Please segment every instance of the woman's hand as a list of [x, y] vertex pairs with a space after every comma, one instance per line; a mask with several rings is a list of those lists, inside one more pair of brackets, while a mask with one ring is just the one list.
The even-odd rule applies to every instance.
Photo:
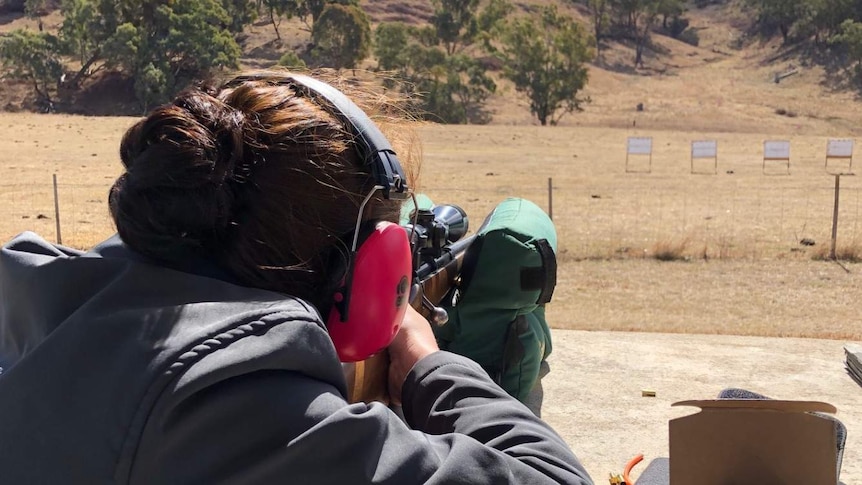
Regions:
[[390, 358], [389, 377], [389, 392], [391, 403], [397, 405], [401, 405], [401, 389], [407, 375], [419, 360], [439, 350], [438, 346], [429, 322], [409, 305], [399, 331], [395, 338], [388, 348]]

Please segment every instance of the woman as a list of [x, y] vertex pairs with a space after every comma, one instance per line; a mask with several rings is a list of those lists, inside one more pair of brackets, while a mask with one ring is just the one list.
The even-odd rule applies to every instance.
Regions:
[[395, 483], [592, 483], [561, 437], [498, 387], [472, 361], [438, 350], [428, 323], [413, 311], [399, 310], [390, 326], [400, 329], [389, 347], [391, 397], [403, 403], [404, 421], [383, 404], [348, 404], [339, 353], [323, 322], [344, 321], [346, 294], [351, 315], [374, 303], [351, 289], [357, 257], [383, 221], [395, 221], [405, 186], [399, 164], [363, 113], [324, 84], [303, 76], [271, 73], [237, 77], [217, 89], [193, 89], [152, 112], [125, 133], [120, 152], [125, 171], [112, 187], [109, 203], [119, 234], [86, 254], [51, 245], [33, 234], [23, 234], [4, 247], [0, 256], [0, 366], [0, 468], [4, 483]]

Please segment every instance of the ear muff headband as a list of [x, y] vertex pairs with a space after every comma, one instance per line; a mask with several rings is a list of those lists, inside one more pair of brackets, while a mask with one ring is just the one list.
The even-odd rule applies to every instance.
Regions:
[[353, 127], [356, 134], [364, 143], [366, 150], [364, 154], [367, 163], [371, 165], [373, 175], [377, 184], [383, 187], [382, 191], [385, 198], [393, 197], [402, 199], [408, 197], [408, 189], [404, 172], [395, 152], [388, 141], [373, 121], [354, 103], [340, 91], [328, 84], [305, 75], [294, 74], [289, 77], [296, 87], [303, 88], [326, 99], [337, 110], [337, 114]]
[[301, 95], [313, 98], [317, 97], [322, 98], [335, 109], [333, 114], [337, 116], [351, 128], [361, 144], [357, 144], [365, 164], [370, 165], [376, 185], [380, 186], [385, 198], [406, 199], [409, 195], [405, 173], [395, 152], [386, 138], [366, 113], [338, 89], [326, 83], [308, 76], [299, 74], [292, 74], [275, 79], [264, 76], [238, 76], [228, 86], [250, 81], [267, 82], [290, 85]]

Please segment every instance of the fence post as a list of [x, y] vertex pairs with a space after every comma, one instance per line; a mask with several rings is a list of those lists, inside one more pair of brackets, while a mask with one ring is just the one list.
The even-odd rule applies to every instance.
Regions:
[[548, 214], [550, 219], [553, 220], [553, 190], [552, 179], [550, 176], [548, 179]]
[[836, 174], [835, 177], [834, 202], [833, 215], [832, 232], [830, 256], [831, 260], [836, 260], [837, 230], [839, 211], [840, 178], [840, 174]]
[[56, 230], [56, 234], [57, 244], [62, 244], [61, 228], [60, 217], [59, 205], [58, 192], [58, 185], [56, 172], [53, 176], [53, 183], [54, 205], [55, 212]]

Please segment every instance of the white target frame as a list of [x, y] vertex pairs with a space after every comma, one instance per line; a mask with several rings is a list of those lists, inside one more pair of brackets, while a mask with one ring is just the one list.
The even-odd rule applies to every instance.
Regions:
[[694, 166], [695, 160], [708, 159], [713, 159], [714, 170], [712, 174], [717, 174], [718, 150], [718, 144], [717, 140], [698, 140], [691, 142], [691, 174], [709, 174], [709, 172], [696, 172]]
[[[626, 173], [651, 173], [652, 159], [652, 147], [653, 141], [652, 137], [628, 137], [626, 147], [626, 165], [625, 167]], [[649, 160], [648, 168], [645, 172], [641, 170], [630, 170], [630, 160], [632, 156], [642, 157], [647, 156]]]
[[[768, 140], [763, 142], [763, 160], [762, 173], [765, 175], [790, 175], [791, 153], [791, 145], [789, 140]], [[766, 168], [767, 161], [771, 161], [784, 162], [786, 165], [786, 173], [767, 173]]]
[[[854, 139], [829, 139], [827, 145], [825, 163], [825, 171], [832, 175], [845, 175], [852, 174], [853, 157], [855, 145]], [[847, 162], [847, 172], [836, 172], [830, 171], [830, 160], [843, 160]]]

